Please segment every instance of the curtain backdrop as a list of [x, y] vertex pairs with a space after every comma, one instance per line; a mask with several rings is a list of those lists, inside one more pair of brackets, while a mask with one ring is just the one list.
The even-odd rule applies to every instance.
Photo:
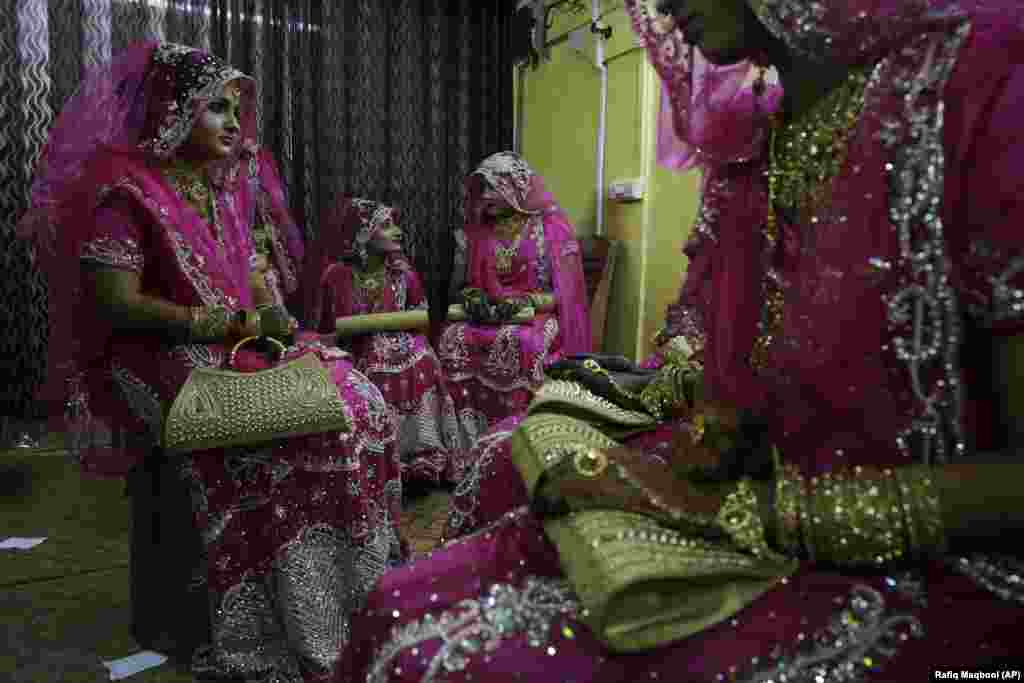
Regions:
[[34, 166], [56, 112], [77, 86], [84, 67], [103, 62], [124, 47], [139, 40], [165, 39], [211, 50], [256, 78], [260, 89], [262, 142], [273, 151], [282, 169], [294, 214], [311, 240], [319, 233], [318, 219], [324, 206], [340, 193], [377, 199], [401, 207], [410, 255], [425, 279], [434, 314], [445, 307], [455, 248], [452, 230], [462, 224], [462, 179], [482, 157], [513, 145], [513, 113], [510, 29], [515, 0], [0, 0], [0, 269], [0, 415], [22, 416], [32, 411], [30, 397], [45, 377], [47, 287], [28, 249], [13, 237], [13, 226], [25, 208]]

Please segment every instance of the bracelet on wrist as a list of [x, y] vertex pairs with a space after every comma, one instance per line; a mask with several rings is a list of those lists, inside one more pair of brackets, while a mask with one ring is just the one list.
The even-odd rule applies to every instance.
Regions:
[[743, 478], [739, 482], [735, 491], [727, 495], [717, 516], [718, 523], [738, 547], [749, 552], [759, 558], [782, 559], [769, 546], [765, 537], [765, 527], [761, 515], [761, 508], [757, 495], [749, 478]]
[[812, 561], [823, 561], [842, 566], [880, 566], [907, 558], [916, 558], [943, 553], [946, 549], [945, 529], [941, 516], [940, 503], [930, 467], [922, 466], [881, 469], [862, 467], [828, 473], [806, 480], [795, 466], [782, 465], [776, 468], [776, 498], [777, 546], [785, 553], [791, 555], [803, 554]]
[[226, 339], [230, 330], [232, 317], [230, 312], [227, 308], [218, 306], [212, 307], [199, 307], [190, 307], [189, 338], [190, 342], [214, 342]]

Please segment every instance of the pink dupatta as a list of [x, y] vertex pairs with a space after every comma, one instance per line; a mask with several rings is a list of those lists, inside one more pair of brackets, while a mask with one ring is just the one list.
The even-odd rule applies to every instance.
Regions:
[[[545, 189], [543, 179], [520, 157], [512, 152], [499, 152], [485, 159], [466, 181], [465, 231], [468, 243], [468, 258], [467, 271], [469, 281], [484, 282], [493, 275], [489, 260], [489, 242], [493, 233], [493, 224], [483, 214], [481, 207], [481, 193], [485, 184], [498, 192], [509, 206], [522, 213], [541, 216], [543, 220], [545, 246], [551, 269], [551, 283], [557, 299], [559, 330], [563, 352], [567, 354], [586, 353], [592, 349], [592, 335], [580, 247], [569, 219], [552, 194]], [[520, 248], [530, 249], [536, 257], [536, 248], [525, 241]]]
[[[40, 394], [43, 399], [65, 401], [70, 430], [83, 440], [96, 428], [87, 396], [97, 399], [108, 392], [105, 376], [112, 329], [91, 301], [80, 263], [83, 246], [90, 240], [97, 210], [116, 194], [130, 198], [162, 228], [164, 239], [172, 240], [178, 267], [191, 292], [182, 292], [182, 303], [249, 306], [247, 280], [252, 243], [248, 224], [254, 210], [248, 184], [240, 181], [243, 162], [256, 150], [254, 94], [251, 79], [213, 56], [190, 47], [168, 43], [147, 43], [133, 46], [112, 61], [91, 71], [55, 122], [38, 165], [29, 210], [18, 225], [18, 236], [34, 241], [50, 290], [50, 334], [48, 379]], [[217, 193], [227, 254], [225, 260], [218, 251], [209, 228], [194, 211], [179, 200], [158, 168], [162, 161], [172, 158], [213, 96], [231, 80], [242, 84], [243, 107], [238, 147], [232, 156], [213, 165], [208, 172]], [[141, 244], [112, 242], [109, 246], [130, 255], [140, 252]]]

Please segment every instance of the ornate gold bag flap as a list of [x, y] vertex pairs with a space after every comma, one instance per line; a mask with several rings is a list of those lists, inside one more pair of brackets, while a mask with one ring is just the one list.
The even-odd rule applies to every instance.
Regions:
[[174, 401], [165, 422], [163, 445], [166, 450], [179, 453], [205, 449], [239, 446], [296, 436], [330, 432], [346, 432], [351, 430], [351, 420], [327, 369], [315, 354], [310, 353], [269, 369], [248, 373], [217, 369], [194, 368]]
[[798, 562], [779, 558], [757, 558], [725, 543], [707, 541], [665, 527], [646, 516], [612, 510], [595, 510], [544, 521], [545, 533], [558, 549], [560, 564], [585, 610], [583, 620], [612, 652], [638, 652], [662, 646], [698, 633], [731, 617], [795, 571]]

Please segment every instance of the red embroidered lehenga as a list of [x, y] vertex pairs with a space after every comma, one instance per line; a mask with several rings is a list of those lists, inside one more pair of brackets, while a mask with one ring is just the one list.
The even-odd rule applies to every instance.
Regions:
[[[92, 441], [99, 424], [128, 430], [134, 439], [125, 447], [138, 461], [160, 441], [165, 410], [194, 368], [223, 366], [228, 350], [220, 343], [178, 343], [161, 333], [113, 329], [84, 290], [84, 268], [120, 268], [140, 275], [144, 294], [183, 306], [224, 306], [234, 309], [253, 308], [248, 282], [257, 185], [283, 196], [259, 177], [260, 163], [252, 163], [255, 107], [250, 79], [209, 54], [178, 44], [147, 44], [134, 47], [89, 75], [56, 122], [38, 169], [31, 210], [21, 225], [22, 233], [36, 236], [59, 313], [51, 321], [51, 373], [68, 378], [70, 390], [68, 422], [74, 453], [96, 460], [114, 455]], [[213, 642], [199, 649], [192, 664], [195, 674], [273, 681], [329, 680], [349, 636], [349, 616], [384, 570], [403, 558], [397, 531], [401, 492], [393, 419], [378, 389], [353, 367], [345, 353], [302, 335], [283, 358], [314, 352], [327, 367], [351, 420], [352, 431], [286, 439], [252, 446], [195, 451], [185, 455], [181, 475], [192, 489], [193, 518], [204, 544], [203, 570], [194, 578], [209, 590]], [[213, 188], [212, 222], [202, 219], [164, 170], [213, 96], [229, 81], [243, 86], [241, 133], [237, 153], [207, 171]], [[263, 355], [242, 349], [238, 364], [250, 370], [270, 367]]]
[[[766, 183], [768, 114], [778, 106], [780, 92], [770, 87], [759, 99], [748, 84], [749, 62], [718, 69], [684, 44], [681, 31], [660, 31], [639, 0], [627, 0], [627, 9], [665, 85], [672, 129], [662, 128], [659, 158], [676, 166], [700, 164], [705, 173], [702, 207], [685, 252], [690, 262], [679, 302], [669, 310], [668, 330], [703, 351], [705, 385], [717, 397], [766, 412], [783, 458], [812, 476], [849, 466], [947, 462], [999, 447], [990, 425], [997, 408], [983, 376], [990, 336], [1024, 333], [1024, 240], [1021, 236], [1024, 140], [1018, 131], [1024, 91], [1024, 42], [1018, 10], [1007, 3], [950, 3], [892, 0], [763, 0], [752, 5], [767, 28], [802, 53], [848, 60], [870, 67], [863, 108], [826, 206], [814, 216], [790, 222], [780, 215], [777, 236], [765, 232], [769, 207]], [[910, 681], [938, 670], [979, 669], [1019, 654], [1015, 624], [1024, 616], [1023, 562], [1008, 556], [976, 555], [871, 571], [840, 571], [810, 562], [731, 616], [682, 640], [639, 654], [611, 654], [580, 620], [582, 608], [561, 570], [564, 562], [527, 506], [501, 510], [500, 504], [526, 503], [525, 492], [497, 497], [515, 471], [505, 450], [488, 443], [492, 456], [479, 485], [475, 524], [494, 521], [414, 564], [385, 575], [358, 619], [359, 638], [347, 655], [346, 681], [526, 680], [557, 681]], [[660, 448], [676, 433], [674, 424], [625, 442], [654, 463], [668, 463]], [[637, 539], [637, 552], [657, 555], [657, 539]]]
[[[389, 331], [359, 335], [340, 341], [352, 353], [356, 366], [374, 382], [396, 414], [399, 438], [398, 448], [405, 478], [438, 483], [450, 476], [451, 457], [468, 448], [468, 434], [461, 427], [438, 359], [425, 334], [413, 331]], [[342, 199], [321, 223], [323, 233], [312, 260], [324, 262], [312, 306], [316, 327], [325, 334], [333, 331], [338, 317], [427, 309], [427, 300], [418, 275], [401, 252], [388, 253], [378, 274], [367, 275], [368, 244], [379, 229], [399, 218], [396, 209], [366, 199]]]
[[[580, 250], [572, 225], [551, 194], [544, 189], [543, 181], [520, 157], [508, 151], [490, 156], [468, 177], [465, 232], [467, 240], [467, 286], [482, 290], [491, 298], [521, 297], [531, 293], [554, 293], [557, 307], [554, 313], [542, 313], [526, 324], [485, 325], [466, 322], [451, 323], [443, 330], [438, 350], [462, 423], [474, 426], [473, 440], [502, 418], [524, 410], [536, 388], [544, 381], [544, 367], [566, 354], [588, 352], [591, 347], [591, 332]], [[514, 239], [501, 239], [495, 232], [493, 219], [482, 214], [482, 191], [488, 187], [497, 192], [508, 206], [529, 217], [521, 232]]]

